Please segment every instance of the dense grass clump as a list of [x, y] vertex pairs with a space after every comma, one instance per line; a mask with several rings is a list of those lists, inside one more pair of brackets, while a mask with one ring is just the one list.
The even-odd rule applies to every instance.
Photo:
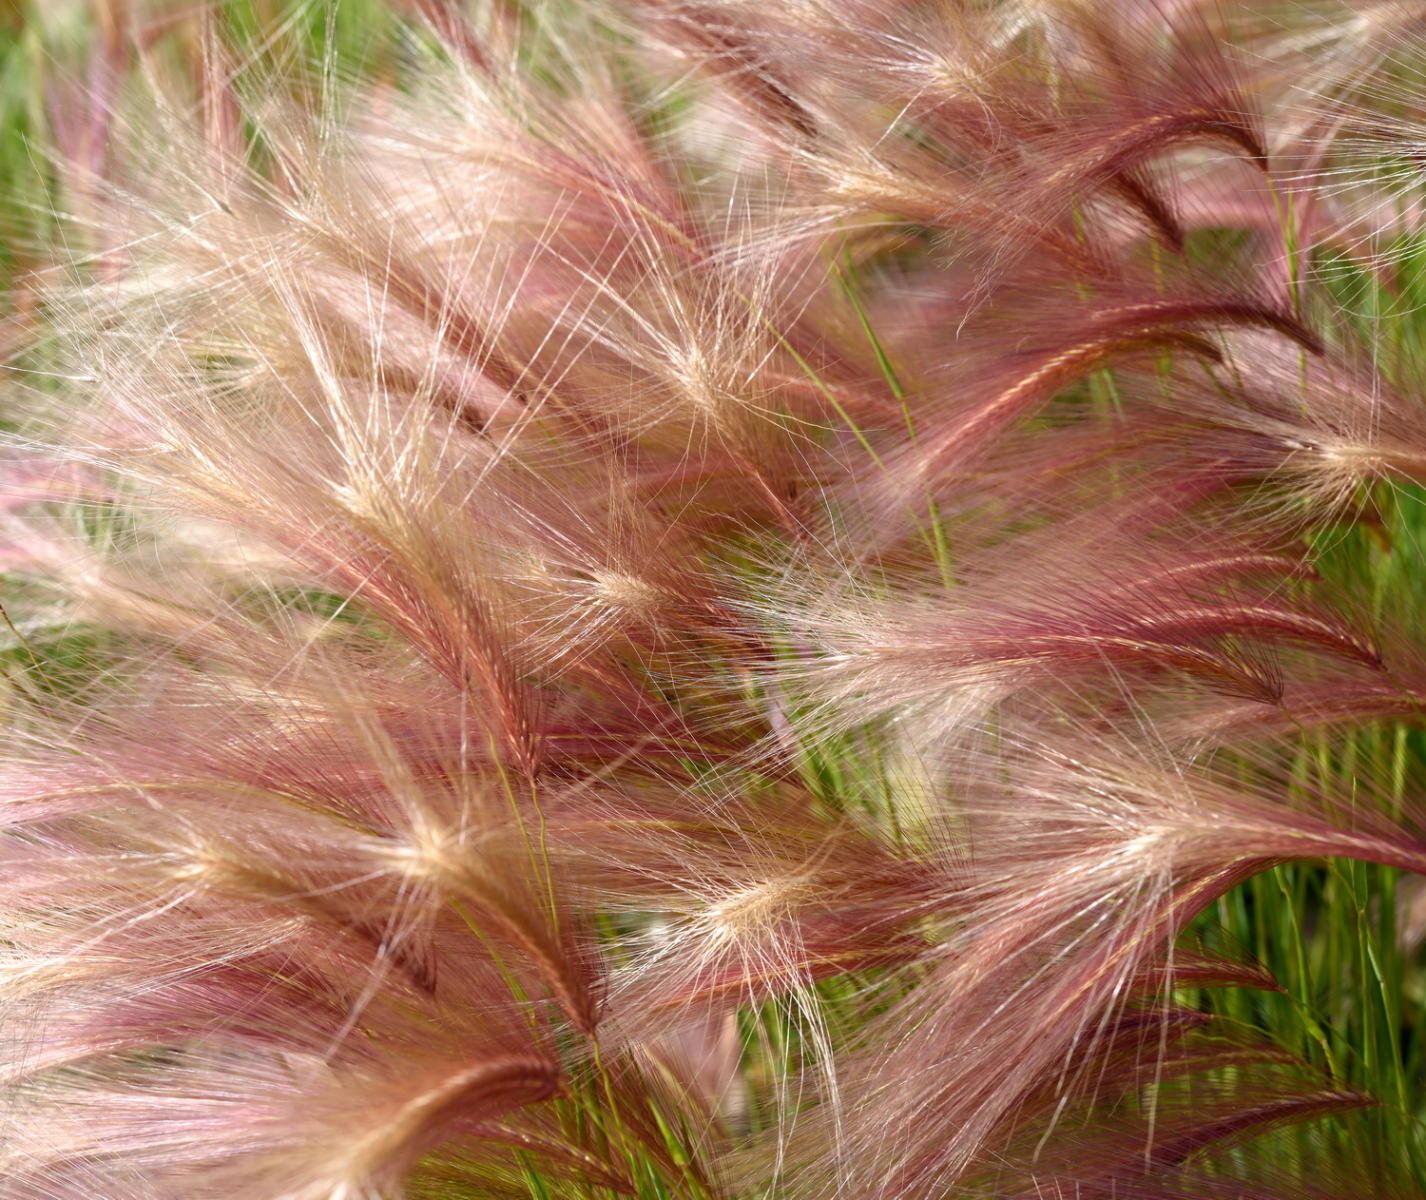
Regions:
[[1426, 692], [1426, 246], [1421, 230], [1426, 24], [1412, 5], [1039, 0], [919, 3], [680, 1], [135, 4], [20, 6], [0, 28], [6, 384], [0, 469], [0, 632], [7, 745], [0, 786], [0, 1200], [304, 1200], [864, 1197], [868, 1200], [1326, 1200], [1424, 1196]]

